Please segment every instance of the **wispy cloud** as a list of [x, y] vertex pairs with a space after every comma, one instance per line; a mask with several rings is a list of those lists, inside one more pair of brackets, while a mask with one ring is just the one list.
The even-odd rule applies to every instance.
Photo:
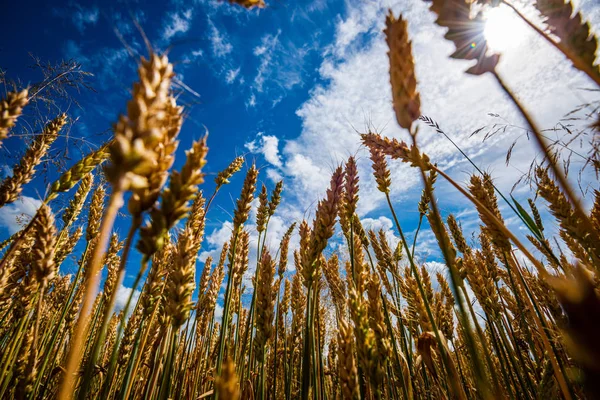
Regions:
[[233, 46], [229, 42], [225, 33], [221, 32], [216, 26], [212, 20], [213, 19], [208, 18], [209, 35], [209, 39], [211, 43], [211, 47], [213, 52], [213, 55], [219, 58], [223, 57], [232, 52]]
[[226, 81], [229, 85], [230, 84], [234, 83], [236, 79], [240, 73], [241, 69], [241, 67], [237, 67], [239, 68], [228, 70], [226, 76]]
[[284, 41], [281, 40], [282, 31], [278, 30], [275, 34], [267, 34], [262, 37], [260, 44], [253, 49], [254, 56], [258, 58], [259, 62], [256, 75], [253, 82], [253, 89], [259, 93], [265, 92], [272, 96], [274, 92], [285, 92], [290, 90], [297, 86], [303, 86], [302, 76], [304, 64], [304, 59], [312, 47], [308, 45], [297, 46], [292, 40], [288, 39]]
[[[386, 10], [389, 5], [397, 14], [402, 11], [408, 21], [415, 57], [423, 113], [435, 118], [463, 149], [489, 170], [502, 170], [499, 183], [507, 192], [526, 166], [519, 163], [523, 160], [531, 160], [535, 153], [534, 147], [529, 144], [519, 147], [509, 169], [503, 163], [508, 146], [506, 136], [499, 135], [483, 143], [480, 136], [471, 137], [470, 133], [483, 125], [497, 123], [486, 114], [496, 112], [517, 125], [522, 123], [519, 115], [489, 76], [471, 77], [465, 75], [466, 63], [447, 58], [453, 48], [443, 37], [444, 31], [436, 27], [433, 16], [424, 4], [409, 5], [396, 1], [377, 2], [347, 3], [347, 12], [337, 21], [334, 42], [322, 52], [323, 59], [319, 71], [323, 83], [312, 87], [308, 100], [301, 105], [296, 114], [302, 121], [302, 132], [297, 138], [287, 141], [280, 155], [283, 164], [282, 173], [293, 181], [293, 190], [300, 207], [307, 206], [325, 190], [328, 182], [327, 176], [334, 166], [352, 155], [357, 154], [362, 190], [358, 213], [365, 215], [383, 205], [385, 199], [376, 189], [371, 173], [367, 152], [361, 149], [360, 137], [356, 131], [377, 130], [388, 136], [409, 139], [407, 133], [397, 127], [392, 108], [386, 43], [382, 32]], [[503, 56], [500, 71], [511, 78], [511, 85], [526, 102], [540, 106], [535, 115], [543, 125], [552, 126], [559, 115], [563, 115], [581, 101], [573, 88], [585, 86], [586, 80], [572, 69], [560, 56], [530, 32], [517, 48]], [[419, 140], [424, 150], [445, 169], [463, 174], [472, 169], [455, 148], [429, 128], [421, 127]], [[392, 163], [393, 197], [396, 202], [408, 197], [415, 201], [420, 194], [420, 178], [408, 166]], [[456, 205], [464, 204], [464, 200], [455, 195], [444, 199]], [[268, 45], [263, 45], [255, 53], [267, 54]], [[561, 92], [561, 102], [554, 101]], [[528, 65], [527, 71], [523, 71], [522, 65]]]
[[167, 19], [165, 24], [163, 30], [162, 38], [167, 41], [178, 35], [186, 33], [190, 29], [191, 25], [191, 21], [193, 16], [193, 9], [191, 8], [180, 12], [178, 11], [169, 13], [166, 18]]
[[246, 104], [245, 102], [247, 108], [252, 108], [256, 106], [256, 98], [255, 94], [252, 93], [246, 102]]
[[97, 7], [85, 8], [77, 5], [77, 9], [72, 15], [72, 21], [80, 33], [83, 33], [88, 25], [96, 25], [99, 17], [99, 10]]

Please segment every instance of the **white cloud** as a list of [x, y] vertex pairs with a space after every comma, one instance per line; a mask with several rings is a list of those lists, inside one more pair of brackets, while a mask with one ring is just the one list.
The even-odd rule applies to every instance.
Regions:
[[236, 68], [238, 69], [229, 69], [226, 75], [226, 81], [228, 84], [232, 84], [235, 81], [239, 74], [241, 70], [241, 67]]
[[208, 17], [209, 35], [209, 39], [211, 43], [212, 50], [214, 55], [219, 58], [223, 57], [231, 52], [233, 49], [232, 45], [229, 42], [225, 34], [219, 31], [212, 20]]
[[193, 16], [193, 10], [191, 8], [182, 12], [172, 12], [167, 15], [167, 21], [164, 27], [162, 36], [164, 40], [169, 40], [175, 36], [181, 34], [186, 33], [190, 29], [191, 25], [191, 20]]
[[94, 25], [97, 23], [99, 16], [99, 9], [96, 7], [92, 7], [88, 9], [84, 8], [78, 5], [78, 10], [73, 13], [72, 18], [72, 23], [76, 26], [80, 33], [83, 33], [88, 25]]
[[[132, 293], [132, 288], [126, 287], [122, 284], [118, 288], [116, 293], [115, 306], [115, 311], [123, 310], [128, 300]], [[132, 315], [133, 309], [139, 298], [140, 294], [140, 290], [134, 290], [133, 295], [128, 312], [128, 315]]]
[[259, 132], [253, 141], [249, 142], [244, 145], [250, 152], [257, 154], [262, 154], [267, 162], [276, 167], [279, 168], [283, 167], [279, 151], [279, 140], [276, 136], [272, 135], [266, 135], [265, 136], [263, 132]]
[[[423, 114], [433, 117], [463, 150], [485, 169], [494, 173], [502, 190], [508, 192], [535, 153], [535, 146], [522, 138], [509, 167], [504, 166], [505, 153], [512, 139], [523, 132], [518, 130], [497, 135], [482, 143], [482, 135], [469, 136], [480, 126], [502, 122], [487, 116], [494, 111], [516, 125], [524, 123], [491, 76], [472, 77], [465, 74], [469, 63], [450, 59], [452, 44], [443, 38], [444, 30], [436, 26], [426, 4], [418, 3], [409, 6], [404, 2], [387, 0], [383, 2], [347, 3], [347, 14], [337, 21], [334, 43], [325, 49], [319, 72], [323, 83], [311, 88], [308, 100], [296, 111], [302, 122], [302, 132], [297, 138], [287, 141], [279, 155], [283, 166], [280, 173], [292, 180], [292, 191], [301, 209], [309, 206], [321, 196], [328, 184], [330, 171], [351, 155], [357, 155], [361, 189], [359, 215], [367, 215], [385, 204], [385, 197], [380, 194], [371, 175], [371, 163], [365, 150], [361, 150], [359, 133], [371, 128], [387, 136], [410, 140], [408, 134], [397, 126], [392, 108], [387, 48], [382, 31], [387, 8], [391, 7], [397, 16], [401, 11], [409, 22]], [[535, 118], [544, 126], [552, 126], [556, 120], [582, 101], [578, 96], [590, 98], [590, 94], [578, 92], [573, 88], [586, 86], [587, 80], [577, 73], [549, 46], [530, 32], [519, 47], [504, 55], [499, 69], [526, 104], [534, 105]], [[460, 178], [473, 169], [448, 141], [428, 127], [421, 126], [419, 144], [441, 168]], [[420, 176], [408, 166], [395, 162], [389, 162], [392, 173], [392, 198], [395, 203], [408, 199], [415, 205], [421, 193]], [[438, 179], [438, 194], [445, 204], [464, 207], [465, 200]], [[267, 42], [255, 49], [255, 54], [267, 57], [269, 47]], [[435, 246], [434, 238], [425, 231], [421, 233], [423, 239]]]
[[11, 235], [17, 232], [25, 226], [35, 214], [41, 205], [43, 201], [27, 196], [20, 196], [16, 201], [0, 208], [0, 226], [5, 228], [8, 232]]
[[256, 106], [256, 98], [255, 94], [252, 93], [246, 103], [246, 107], [248, 107], [252, 108]]
[[281, 173], [274, 169], [270, 168], [269, 167], [266, 171], [267, 176], [271, 181], [276, 182], [277, 182], [283, 179], [283, 177], [281, 174]]
[[232, 233], [233, 225], [230, 221], [225, 221], [219, 228], [215, 228], [205, 239], [205, 244], [208, 244], [209, 250], [202, 251], [199, 256], [198, 259], [203, 262], [210, 256], [214, 259], [218, 259], [221, 250], [223, 246], [229, 239]]

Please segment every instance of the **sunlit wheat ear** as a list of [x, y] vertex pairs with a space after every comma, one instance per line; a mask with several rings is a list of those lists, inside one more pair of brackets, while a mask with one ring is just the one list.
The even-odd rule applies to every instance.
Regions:
[[108, 363], [110, 355], [111, 355], [117, 339], [117, 333], [118, 323], [121, 318], [121, 313], [112, 315], [108, 325], [107, 332], [106, 341], [105, 341], [100, 359], [100, 361], [103, 365]]
[[[588, 261], [595, 265], [600, 258], [600, 243], [596, 242], [590, 232], [586, 230], [582, 222], [577, 216], [571, 204], [555, 182], [550, 177], [547, 170], [539, 166], [536, 170], [538, 193], [547, 201], [550, 211], [559, 223], [561, 229], [559, 233], [561, 237], [572, 251], [584, 262]], [[586, 252], [580, 251], [582, 247]]]
[[369, 325], [369, 320], [367, 303], [360, 292], [353, 286], [349, 291], [348, 308], [351, 319], [354, 324], [354, 333], [356, 340], [357, 361], [365, 372], [372, 385], [376, 387], [376, 383], [378, 378], [377, 365], [377, 354], [375, 336]]
[[91, 173], [87, 173], [81, 180], [79, 186], [76, 191], [73, 197], [70, 201], [68, 206], [63, 213], [61, 217], [66, 227], [70, 226], [74, 221], [76, 221], [79, 215], [82, 210], [86, 200], [92, 187], [94, 177]]
[[83, 235], [83, 228], [79, 226], [76, 230], [67, 237], [60, 243], [57, 243], [55, 253], [54, 261], [57, 266], [60, 266], [65, 259], [72, 253], [75, 247]]
[[275, 306], [276, 292], [272, 289], [275, 270], [275, 264], [268, 251], [265, 250], [259, 267], [256, 302], [256, 328], [257, 330], [254, 342], [255, 349], [258, 361], [264, 364], [265, 358], [265, 347], [273, 332], [274, 304]]
[[455, 299], [447, 281], [440, 272], [436, 273], [436, 277], [440, 290], [439, 292], [441, 296], [440, 303], [443, 301], [444, 305], [444, 311], [441, 316], [439, 326], [444, 335], [447, 339], [452, 340], [454, 336], [454, 318], [453, 320]]
[[163, 141], [168, 129], [168, 118], [169, 94], [173, 72], [173, 67], [165, 55], [160, 56], [153, 53], [148, 60], [142, 58], [138, 69], [139, 81], [134, 84], [132, 98], [127, 104], [127, 115], [121, 115], [114, 127], [115, 137], [114, 142], [110, 148], [112, 163], [106, 167], [106, 174], [109, 181], [114, 185], [118, 185], [118, 190], [122, 191], [134, 188], [141, 188], [149, 186], [148, 177], [156, 168], [158, 163], [157, 146]]
[[338, 258], [334, 253], [323, 266], [323, 271], [333, 302], [337, 308], [340, 315], [344, 315], [346, 308], [346, 286], [340, 275], [340, 268]]
[[377, 357], [377, 365], [376, 378], [378, 385], [382, 385], [385, 378], [385, 365], [390, 356], [390, 343], [386, 326], [384, 320], [384, 314], [382, 300], [382, 294], [380, 280], [377, 274], [372, 274], [367, 285], [368, 304], [369, 326], [374, 333], [375, 341], [375, 346]]
[[344, 176], [344, 192], [343, 213], [348, 220], [352, 219], [353, 216], [356, 211], [358, 201], [359, 181], [357, 166], [354, 157], [350, 157], [345, 165]]
[[88, 242], [92, 242], [96, 236], [99, 229], [103, 213], [104, 208], [104, 204], [106, 193], [105, 186], [99, 183], [94, 191], [88, 213], [88, 223], [86, 231], [86, 239]]
[[56, 265], [54, 262], [54, 256], [56, 240], [56, 229], [54, 223], [54, 218], [51, 211], [47, 205], [43, 204], [40, 208], [34, 223], [34, 227], [36, 234], [36, 242], [33, 251], [33, 255], [32, 272], [37, 282], [43, 287], [53, 278], [56, 271]]
[[475, 60], [477, 63], [466, 71], [468, 74], [480, 75], [486, 72], [493, 72], [499, 60], [499, 56], [495, 54], [489, 54], [487, 43], [484, 34], [485, 22], [480, 11], [473, 19], [471, 16], [471, 6], [472, 2], [467, 0], [432, 0], [430, 9], [437, 14], [436, 24], [449, 29], [444, 38], [453, 42], [456, 48], [455, 52], [451, 56], [452, 58], [470, 60]]
[[165, 283], [164, 279], [170, 269], [173, 259], [174, 246], [168, 241], [166, 245], [159, 251], [154, 254], [152, 258], [152, 265], [148, 273], [141, 298], [141, 302], [145, 317], [150, 316], [154, 310], [161, 297]]
[[0, 100], [0, 144], [8, 135], [10, 131], [14, 126], [18, 118], [22, 113], [22, 109], [28, 104], [28, 90], [25, 89], [19, 92], [10, 92], [5, 99]]
[[141, 308], [137, 308], [129, 319], [121, 340], [119, 348], [119, 359], [118, 363], [121, 365], [125, 364], [131, 356], [132, 352], [134, 348], [136, 337], [136, 332], [140, 326], [141, 320], [142, 312]]
[[422, 163], [426, 171], [430, 170], [432, 166], [427, 155], [423, 153], [420, 153], [417, 147], [413, 145], [409, 146], [403, 141], [399, 141], [396, 139], [385, 138], [378, 134], [373, 133], [361, 134], [362, 141], [364, 145], [375, 150], [381, 151], [385, 155], [389, 156], [393, 159], [398, 159], [414, 167], [418, 167]]
[[[334, 172], [330, 182], [330, 186], [327, 190], [326, 198], [320, 201], [317, 207], [313, 224], [313, 228], [310, 234], [310, 243], [308, 247], [303, 247], [302, 264], [302, 273], [307, 286], [311, 284], [315, 278], [319, 276], [320, 272], [316, 266], [317, 262], [326, 246], [328, 241], [334, 233], [334, 227], [340, 204], [344, 178], [343, 170], [340, 165]], [[302, 224], [301, 226], [301, 237], [302, 235]]]
[[413, 123], [420, 115], [420, 97], [417, 88], [412, 51], [412, 44], [408, 35], [407, 21], [400, 16], [397, 20], [390, 9], [386, 18], [386, 28], [384, 31], [386, 35], [386, 39], [389, 49], [388, 53], [390, 64], [390, 76], [392, 92], [393, 105], [397, 120], [400, 126], [410, 131]]
[[65, 124], [67, 119], [66, 114], [62, 114], [47, 124], [41, 133], [36, 136], [33, 141], [27, 149], [25, 154], [18, 164], [13, 169], [12, 175], [4, 180], [0, 185], [0, 207], [13, 202], [17, 199], [22, 190], [22, 187], [33, 179], [35, 171], [35, 167], [40, 163], [50, 146], [56, 139], [60, 131]]
[[259, 233], [263, 232], [266, 228], [267, 219], [269, 215], [268, 200], [268, 194], [266, 186], [263, 183], [261, 190], [261, 192], [258, 197], [259, 203], [257, 211], [256, 224], [256, 228]]
[[277, 208], [281, 201], [282, 197], [281, 197], [283, 189], [283, 181], [278, 181], [271, 195], [269, 202], [269, 216], [273, 216]]
[[279, 257], [278, 270], [277, 272], [280, 279], [282, 279], [286, 270], [288, 259], [288, 255], [290, 240], [296, 225], [295, 221], [288, 229], [284, 235], [282, 239], [280, 244]]
[[377, 185], [378, 190], [384, 193], [389, 193], [391, 184], [390, 170], [385, 159], [385, 155], [382, 151], [378, 149], [373, 147], [369, 147], [370, 156], [372, 163], [373, 174], [375, 178]]
[[544, 21], [551, 33], [559, 38], [561, 43], [571, 50], [576, 56], [582, 60], [600, 77], [600, 68], [595, 62], [598, 45], [598, 40], [591, 28], [589, 23], [582, 18], [581, 12], [574, 13], [574, 8], [571, 1], [559, 0], [537, 0], [533, 3], [544, 19]]
[[235, 365], [232, 361], [228, 359], [225, 362], [220, 376], [215, 379], [215, 390], [219, 397], [219, 398], [224, 399], [239, 400], [241, 396], [240, 386], [238, 378], [235, 369]]
[[120, 258], [118, 255], [123, 246], [123, 242], [119, 242], [118, 234], [114, 233], [112, 234], [108, 250], [106, 254], [104, 263], [107, 269], [107, 275], [104, 287], [103, 294], [106, 302], [108, 302], [116, 288]]
[[[497, 203], [493, 187], [491, 187], [491, 178], [486, 173], [483, 178], [476, 175], [472, 175], [470, 181], [469, 190], [473, 196], [478, 200], [481, 205], [494, 214], [495, 217], [498, 221], [503, 222]], [[481, 230], [491, 239], [498, 257], [503, 258], [503, 254], [509, 254], [511, 249], [511, 245], [509, 240], [503, 232], [489, 216], [483, 211], [481, 207], [476, 205], [478, 209], [480, 218], [484, 225]]]
[[197, 240], [194, 236], [191, 226], [188, 224], [178, 239], [172, 265], [168, 272], [164, 295], [165, 295], [165, 311], [171, 318], [171, 322], [174, 327], [178, 328], [187, 320], [193, 304], [191, 300], [192, 293], [195, 288], [195, 263], [197, 250], [200, 246], [196, 244]]
[[461, 227], [455, 218], [454, 215], [450, 214], [447, 219], [448, 226], [455, 245], [458, 250], [462, 253], [465, 254], [470, 252], [470, 247], [468, 246], [463, 234], [462, 228]]
[[219, 291], [225, 274], [224, 267], [224, 263], [219, 263], [210, 276], [207, 289], [205, 295], [199, 303], [197, 307], [197, 312], [204, 317], [201, 322], [204, 324], [200, 331], [204, 332], [209, 321], [210, 314], [214, 311]]
[[154, 148], [156, 156], [156, 162], [154, 166], [146, 176], [148, 185], [140, 188], [132, 188], [132, 195], [128, 204], [128, 208], [133, 217], [137, 219], [145, 211], [154, 206], [160, 195], [160, 192], [166, 181], [174, 161], [174, 154], [178, 145], [177, 137], [180, 131], [183, 121], [182, 112], [183, 108], [177, 105], [175, 99], [171, 96], [166, 102], [164, 107], [165, 117], [163, 121], [156, 123], [162, 123], [163, 134]]
[[48, 198], [48, 199], [52, 199], [56, 197], [58, 193], [68, 191], [91, 172], [108, 158], [109, 154], [109, 147], [110, 143], [106, 143], [97, 150], [92, 152], [84, 157], [68, 170], [62, 174], [60, 178], [52, 184]]
[[339, 346], [338, 359], [338, 374], [340, 379], [341, 391], [343, 398], [346, 399], [356, 400], [360, 398], [359, 387], [357, 378], [358, 376], [357, 367], [354, 352], [354, 338], [352, 334], [352, 331], [344, 319], [338, 319], [338, 325], [339, 329], [338, 334], [338, 342]]
[[247, 221], [252, 201], [254, 197], [254, 192], [256, 188], [256, 183], [258, 175], [258, 169], [253, 165], [247, 172], [240, 197], [237, 201], [237, 205], [234, 212], [233, 223], [233, 231], [235, 232]]
[[539, 211], [534, 201], [530, 198], [529, 197], [528, 201], [531, 211], [533, 215], [535, 224], [541, 233], [542, 232], [544, 231], [544, 227], [542, 221]]
[[164, 238], [167, 232], [174, 226], [176, 222], [184, 217], [189, 210], [189, 202], [198, 192], [198, 185], [204, 182], [204, 176], [202, 169], [206, 163], [206, 155], [208, 151], [206, 137], [201, 140], [194, 142], [191, 149], [186, 152], [187, 159], [180, 172], [173, 171], [170, 178], [169, 187], [163, 190], [160, 208], [154, 208], [151, 212], [151, 222], [142, 228], [140, 233], [141, 237], [137, 247], [147, 259], [164, 245]]
[[234, 159], [227, 168], [219, 172], [214, 180], [218, 188], [222, 186], [230, 183], [229, 179], [237, 172], [240, 170], [244, 163], [244, 158], [240, 156]]

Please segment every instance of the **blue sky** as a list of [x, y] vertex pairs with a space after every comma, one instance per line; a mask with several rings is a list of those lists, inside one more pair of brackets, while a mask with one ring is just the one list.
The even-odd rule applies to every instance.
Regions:
[[[480, 166], [493, 174], [498, 185], [508, 193], [536, 153], [519, 128], [509, 128], [482, 143], [483, 133], [505, 120], [520, 127], [524, 124], [490, 76], [474, 77], [464, 75], [469, 63], [448, 59], [452, 49], [424, 2], [403, 0], [359, 1], [324, 0], [268, 1], [268, 8], [248, 11], [232, 4], [211, 0], [153, 2], [140, 0], [110, 2], [15, 2], [0, 15], [0, 23], [9, 34], [0, 45], [0, 66], [9, 78], [30, 84], [41, 80], [40, 73], [28, 68], [32, 63], [29, 53], [47, 61], [76, 58], [94, 77], [89, 79], [96, 92], [84, 91], [75, 96], [81, 106], [68, 105], [69, 116], [73, 119], [68, 138], [60, 138], [55, 148], [68, 149], [67, 165], [78, 158], [77, 136], [93, 147], [108, 137], [108, 129], [125, 107], [131, 85], [135, 78], [136, 55], [148, 54], [142, 35], [132, 22], [136, 19], [153, 47], [167, 52], [177, 71], [187, 116], [181, 135], [176, 168], [184, 162], [183, 152], [208, 130], [210, 148], [205, 193], [213, 193], [212, 177], [236, 156], [244, 154], [261, 168], [260, 179], [271, 189], [279, 178], [285, 181], [284, 202], [271, 225], [268, 241], [274, 247], [289, 224], [311, 214], [317, 200], [322, 197], [334, 167], [351, 155], [357, 156], [361, 179], [360, 215], [367, 227], [386, 229], [392, 238], [393, 232], [389, 215], [371, 177], [368, 155], [360, 146], [358, 133], [370, 126], [386, 135], [408, 138], [396, 124], [391, 107], [386, 47], [382, 31], [387, 8], [407, 17], [414, 50], [423, 113], [435, 119]], [[545, 128], [553, 128], [575, 105], [599, 99], [597, 93], [582, 90], [592, 84], [518, 21], [510, 16], [504, 21], [513, 41], [504, 49], [499, 70]], [[229, 234], [229, 219], [243, 179], [243, 172], [222, 192], [210, 213], [201, 258], [217, 253]], [[393, 163], [393, 197], [406, 232], [414, 231], [420, 190], [418, 176], [406, 166]], [[423, 125], [419, 139], [427, 154], [459, 181], [465, 181], [473, 169], [447, 141]], [[0, 210], [0, 240], [18, 228], [15, 217], [32, 212], [56, 173], [52, 169], [26, 187], [21, 200]], [[438, 192], [443, 213], [455, 212], [468, 232], [477, 228], [475, 211], [454, 191], [440, 181]], [[24, 142], [15, 136], [2, 144], [0, 163], [5, 174], [23, 152]], [[439, 262], [432, 233], [425, 227], [419, 245], [421, 261]], [[578, 3], [596, 30], [600, 24], [600, 6], [593, 0], [582, 0]], [[139, 258], [132, 256], [125, 285], [130, 285]], [[520, 137], [508, 166], [504, 157], [512, 141]], [[524, 200], [529, 194], [526, 184], [515, 188], [515, 196]], [[115, 227], [123, 237], [129, 222], [121, 218]], [[22, 121], [34, 127], [35, 113], [30, 110]], [[512, 229], [521, 229], [509, 213], [504, 214]], [[584, 122], [570, 121], [574, 130], [585, 126]], [[471, 137], [470, 133], [485, 125], [482, 133]], [[593, 179], [584, 174], [584, 185]], [[257, 238], [250, 223], [252, 241]], [[549, 131], [551, 138], [561, 134]], [[56, 150], [54, 157], [65, 156]], [[505, 119], [488, 115], [493, 112]]]

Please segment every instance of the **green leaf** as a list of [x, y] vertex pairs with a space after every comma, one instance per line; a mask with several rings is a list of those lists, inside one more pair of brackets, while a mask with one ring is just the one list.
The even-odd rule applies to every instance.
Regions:
[[536, 237], [537, 239], [541, 240], [543, 239], [543, 235], [536, 224], [532, 218], [516, 199], [511, 195], [511, 198], [516, 207], [518, 212], [528, 227]]

